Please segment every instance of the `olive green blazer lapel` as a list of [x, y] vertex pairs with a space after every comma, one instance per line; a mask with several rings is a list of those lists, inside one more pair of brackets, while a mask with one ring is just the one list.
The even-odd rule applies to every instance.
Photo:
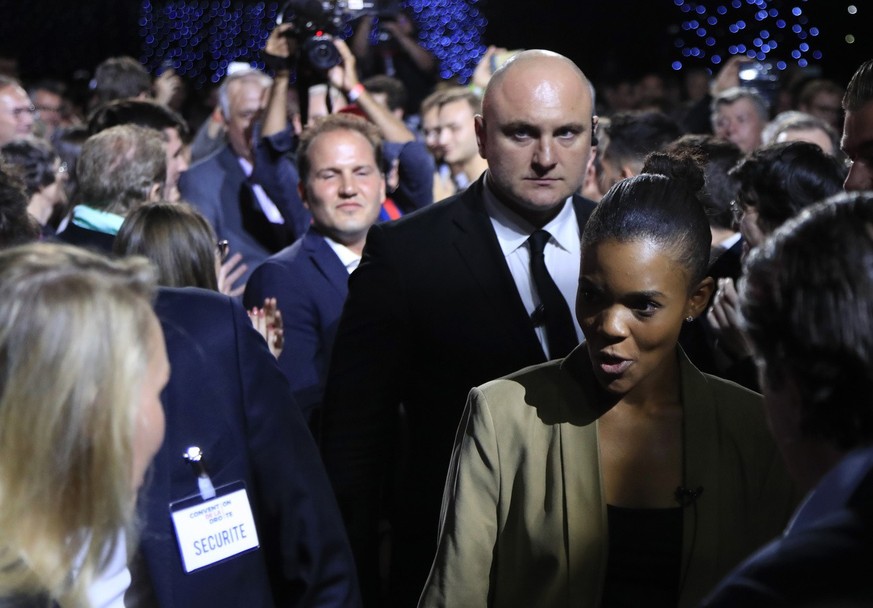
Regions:
[[[723, 502], [720, 497], [719, 462], [719, 437], [718, 415], [712, 388], [706, 377], [692, 365], [683, 351], [679, 349], [683, 407], [684, 473], [684, 487], [695, 491], [699, 488], [703, 488], [702, 494], [696, 499], [698, 503], [685, 508], [683, 522], [683, 545], [680, 581], [680, 607], [683, 597], [703, 597], [709, 588], [697, 588], [718, 577], [719, 536], [720, 509]], [[694, 404], [690, 408], [684, 404]]]
[[[607, 558], [607, 525], [605, 500], [602, 493], [596, 418], [601, 414], [592, 407], [585, 387], [593, 378], [586, 348], [584, 344], [572, 352], [561, 364], [563, 402], [571, 410], [565, 413], [567, 421], [560, 425], [560, 445], [563, 462], [563, 484], [565, 495], [565, 511], [568, 606], [586, 606], [592, 598], [597, 598], [595, 605], [599, 605]], [[590, 566], [599, 563], [599, 568]]]
[[[605, 499], [602, 493], [596, 418], [600, 415], [591, 404], [584, 388], [590, 381], [590, 362], [583, 344], [561, 364], [562, 377], [568, 380], [562, 383], [563, 402], [572, 410], [566, 413], [567, 423], [561, 425], [561, 446], [566, 506], [566, 520], [568, 545], [567, 549], [569, 604], [577, 607], [594, 596], [599, 604], [608, 556], [608, 529]], [[709, 590], [704, 587], [718, 575], [720, 505], [718, 419], [712, 388], [706, 377], [693, 366], [683, 351], [679, 349], [683, 404], [694, 403], [693, 407], [684, 408], [683, 427], [685, 468], [683, 485], [690, 489], [705, 488], [699, 500], [706, 501], [706, 507], [688, 506], [683, 515], [683, 549], [681, 579], [683, 597], [702, 597]], [[599, 564], [599, 568], [591, 568], [590, 564]]]

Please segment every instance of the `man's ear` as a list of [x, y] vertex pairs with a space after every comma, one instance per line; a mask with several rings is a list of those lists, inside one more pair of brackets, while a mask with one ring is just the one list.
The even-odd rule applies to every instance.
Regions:
[[482, 158], [487, 160], [486, 138], [485, 133], [485, 126], [484, 117], [478, 114], [474, 116], [474, 125], [476, 136], [479, 153]]
[[704, 313], [715, 289], [715, 283], [712, 277], [707, 276], [692, 289], [688, 302], [688, 308], [687, 315], [695, 318]]
[[219, 103], [214, 109], [211, 117], [211, 121], [216, 124], [220, 124], [227, 128], [228, 121], [223, 112], [221, 105]]
[[303, 180], [298, 181], [298, 192], [301, 200], [305, 208], [308, 210], [310, 209], [308, 203], [306, 189]]
[[160, 201], [163, 196], [164, 183], [153, 183], [147, 194], [147, 202], [155, 202]]

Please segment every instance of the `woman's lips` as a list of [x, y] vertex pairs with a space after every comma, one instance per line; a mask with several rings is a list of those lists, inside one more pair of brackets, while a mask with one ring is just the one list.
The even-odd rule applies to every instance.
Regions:
[[623, 374], [632, 365], [633, 361], [609, 355], [601, 355], [599, 358], [599, 366], [605, 375], [617, 376]]

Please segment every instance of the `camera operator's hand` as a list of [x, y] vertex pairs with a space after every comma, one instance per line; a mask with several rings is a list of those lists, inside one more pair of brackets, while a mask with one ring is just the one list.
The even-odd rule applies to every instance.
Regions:
[[[348, 99], [354, 97], [353, 102], [361, 109], [368, 119], [379, 128], [383, 138], [387, 141], [402, 143], [413, 141], [416, 137], [405, 125], [402, 120], [397, 117], [383, 104], [375, 100], [360, 83], [356, 68], [356, 60], [349, 47], [343, 40], [334, 38], [333, 42], [342, 59], [341, 63], [330, 69], [327, 73], [331, 86], [337, 87]], [[354, 90], [356, 94], [351, 97], [350, 92]]]
[[710, 89], [711, 95], [714, 97], [726, 90], [740, 85], [739, 72], [740, 63], [748, 59], [742, 55], [734, 55], [727, 60], [717, 74], [711, 84]]
[[262, 53], [266, 66], [274, 72], [273, 82], [269, 90], [267, 106], [263, 118], [261, 135], [265, 137], [269, 137], [285, 131], [288, 127], [287, 104], [288, 91], [290, 84], [290, 75], [293, 59], [297, 49], [297, 40], [289, 35], [294, 26], [290, 23], [277, 25], [270, 33]]
[[436, 68], [437, 63], [433, 55], [421, 46], [415, 34], [415, 26], [407, 14], [400, 12], [394, 19], [380, 20], [379, 27], [390, 35], [397, 43], [399, 47], [415, 64], [421, 71], [428, 74], [433, 72]]
[[292, 36], [288, 35], [294, 28], [293, 23], [284, 23], [276, 26], [271, 32], [266, 42], [263, 52], [265, 63], [276, 72], [283, 71], [290, 71], [291, 67], [291, 60], [297, 52], [297, 41]]
[[346, 95], [359, 83], [356, 67], [356, 60], [354, 56], [344, 40], [334, 37], [333, 42], [342, 59], [341, 63], [329, 70], [327, 74], [331, 84]]
[[182, 96], [184, 92], [184, 83], [181, 77], [171, 68], [166, 70], [154, 79], [153, 84], [154, 96], [156, 101], [167, 106], [177, 110], [183, 99]]

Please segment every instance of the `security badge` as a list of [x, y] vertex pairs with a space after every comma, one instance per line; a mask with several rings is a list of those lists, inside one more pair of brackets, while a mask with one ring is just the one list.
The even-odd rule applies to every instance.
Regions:
[[202, 450], [192, 445], [182, 456], [191, 465], [197, 474], [199, 494], [170, 504], [170, 511], [185, 571], [189, 573], [258, 548], [259, 544], [256, 526], [245, 486], [241, 480], [215, 489], [206, 471]]

